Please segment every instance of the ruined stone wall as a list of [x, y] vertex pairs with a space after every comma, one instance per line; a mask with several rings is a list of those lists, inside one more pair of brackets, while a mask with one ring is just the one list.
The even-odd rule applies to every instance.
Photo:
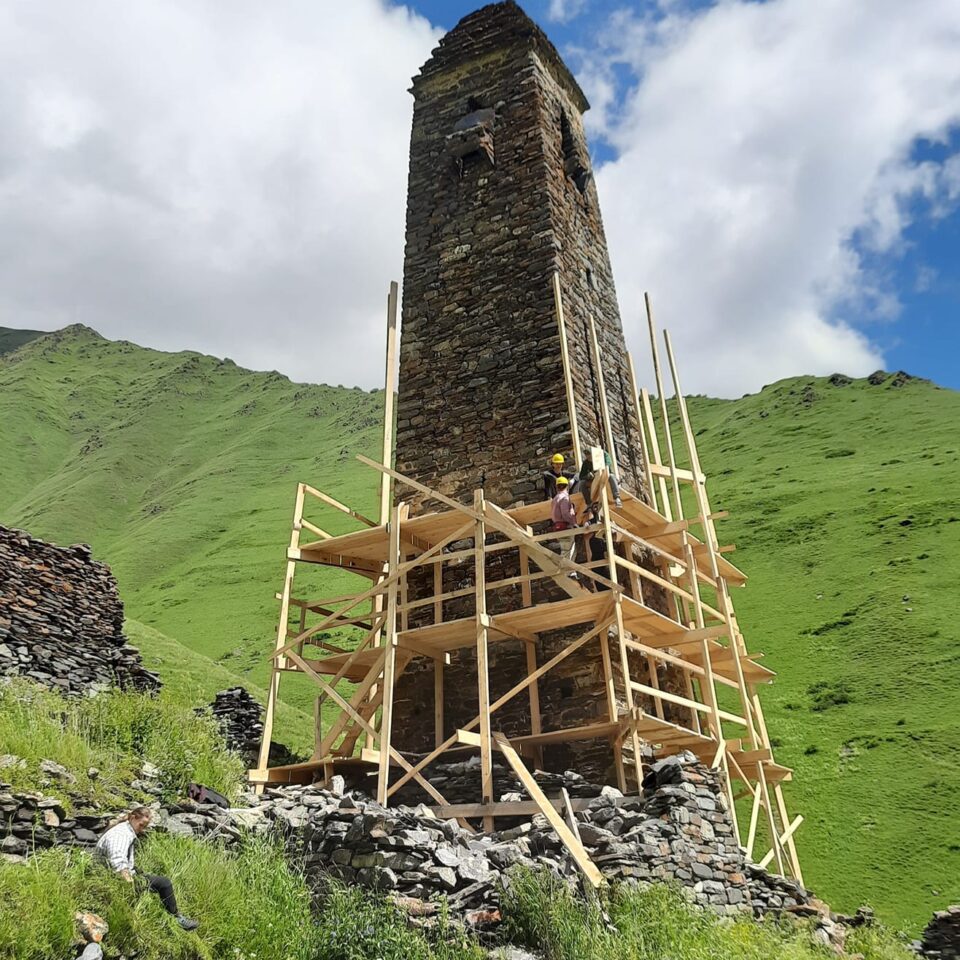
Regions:
[[157, 676], [143, 667], [139, 651], [128, 644], [123, 632], [123, 608], [110, 567], [92, 559], [90, 546], [59, 547], [32, 537], [25, 532], [0, 526], [0, 675], [22, 675], [67, 694], [82, 694], [115, 685], [146, 690], [159, 688]]

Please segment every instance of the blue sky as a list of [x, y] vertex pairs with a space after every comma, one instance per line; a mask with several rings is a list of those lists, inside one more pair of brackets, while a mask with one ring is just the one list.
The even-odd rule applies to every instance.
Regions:
[[[903, 230], [892, 247], [876, 252], [853, 230], [847, 242], [850, 248], [861, 258], [871, 286], [878, 285], [882, 302], [835, 303], [834, 310], [850, 326], [866, 335], [882, 354], [885, 366], [932, 379], [942, 385], [960, 388], [960, 217], [955, 200], [949, 204], [915, 196], [902, 201]], [[547, 0], [528, 0], [523, 7], [544, 28], [577, 74], [583, 63], [582, 51], [594, 49], [598, 59], [607, 54], [596, 39], [618, 10], [658, 18], [657, 4], [611, 0], [584, 0], [566, 3], [568, 18], [555, 17], [558, 5]], [[408, 5], [444, 29], [452, 28], [460, 17], [476, 9], [477, 3], [458, 0], [416, 0]], [[954, 125], [946, 142], [931, 142], [922, 138], [913, 141], [909, 153], [914, 164], [941, 163], [960, 152], [960, 130]], [[625, 95], [643, 81], [629, 65], [614, 62], [610, 74], [614, 81], [613, 112], [623, 103]], [[592, 140], [593, 161], [599, 166], [617, 159], [618, 148], [594, 129]], [[670, 6], [705, 10], [713, 4], [700, 2]]]

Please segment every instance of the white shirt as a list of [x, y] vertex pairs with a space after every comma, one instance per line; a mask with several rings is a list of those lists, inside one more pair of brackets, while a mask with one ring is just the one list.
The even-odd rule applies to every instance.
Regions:
[[106, 861], [111, 868], [117, 872], [126, 871], [134, 872], [134, 842], [138, 836], [128, 821], [123, 821], [106, 831], [97, 842], [95, 852]]

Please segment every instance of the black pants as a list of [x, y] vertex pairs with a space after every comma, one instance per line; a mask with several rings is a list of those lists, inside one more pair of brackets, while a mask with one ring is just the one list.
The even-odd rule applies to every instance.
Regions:
[[151, 891], [155, 893], [161, 898], [163, 905], [167, 912], [175, 916], [179, 915], [178, 907], [171, 880], [167, 877], [158, 875], [146, 874], [142, 874], [141, 876]]

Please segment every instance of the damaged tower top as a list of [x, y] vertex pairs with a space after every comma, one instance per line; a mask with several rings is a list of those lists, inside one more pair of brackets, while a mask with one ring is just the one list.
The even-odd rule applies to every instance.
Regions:
[[602, 357], [615, 458], [624, 484], [642, 496], [641, 442], [630, 391], [626, 352], [601, 216], [582, 121], [588, 102], [551, 42], [514, 2], [490, 4], [463, 19], [440, 43], [413, 82], [414, 110], [410, 153], [396, 449], [398, 470], [448, 495], [463, 497], [482, 484], [490, 498], [505, 506], [540, 498], [539, 470], [555, 451], [574, 456], [553, 285], [557, 272], [568, 320], [567, 339], [582, 452], [605, 444], [588, 319], [593, 316]]

